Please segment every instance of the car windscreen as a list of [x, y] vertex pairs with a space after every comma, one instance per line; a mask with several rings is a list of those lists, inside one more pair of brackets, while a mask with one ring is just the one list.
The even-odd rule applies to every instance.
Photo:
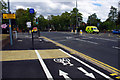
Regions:
[[97, 28], [93, 28], [93, 30], [97, 30]]

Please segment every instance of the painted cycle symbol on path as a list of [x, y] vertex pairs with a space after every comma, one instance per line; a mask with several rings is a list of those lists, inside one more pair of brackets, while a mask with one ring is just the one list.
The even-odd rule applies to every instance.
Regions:
[[54, 58], [56, 59], [52, 59], [57, 63], [63, 63], [61, 64], [66, 65], [73, 66], [73, 64], [71, 64], [70, 59], [66, 58]]

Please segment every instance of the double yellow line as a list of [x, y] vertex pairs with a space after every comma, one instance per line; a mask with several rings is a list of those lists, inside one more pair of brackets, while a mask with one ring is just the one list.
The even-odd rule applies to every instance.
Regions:
[[82, 58], [100, 67], [106, 70], [112, 74], [109, 75], [114, 76], [119, 76], [115, 78], [120, 79], [120, 70], [117, 69], [109, 65], [95, 59], [86, 55], [75, 50], [63, 45], [52, 40], [45, 37], [41, 37], [50, 41], [58, 46], [59, 46], [71, 52], [71, 54], [76, 54], [80, 56]]

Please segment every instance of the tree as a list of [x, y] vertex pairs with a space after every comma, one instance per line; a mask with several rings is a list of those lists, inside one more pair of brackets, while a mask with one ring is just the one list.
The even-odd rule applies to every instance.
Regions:
[[101, 28], [108, 30], [118, 29], [119, 27], [118, 28], [116, 24], [117, 22], [118, 16], [117, 9], [115, 7], [111, 6], [110, 11], [108, 15], [108, 19], [107, 17], [106, 22], [105, 20], [102, 24], [103, 27]]
[[[79, 23], [81, 23], [83, 19], [82, 14], [77, 11], [79, 11], [77, 8], [73, 8], [73, 10], [71, 12], [70, 20], [72, 21], [70, 22], [72, 24], [72, 27], [75, 30], [75, 26], [76, 26], [76, 13], [77, 13], [77, 17], [79, 17]], [[77, 20], [78, 20], [78, 19]], [[78, 21], [77, 21], [78, 22]], [[78, 23], [77, 24], [78, 24]]]
[[28, 30], [26, 23], [27, 22], [31, 22], [31, 19], [33, 19], [33, 21], [36, 14], [36, 11], [35, 13], [31, 15], [29, 12], [29, 8], [26, 9], [28, 10], [20, 9], [16, 10], [16, 22], [19, 28], [20, 29], [24, 31], [24, 30]]
[[40, 27], [37, 27], [41, 30], [46, 30], [48, 27], [48, 20], [43, 17], [45, 16], [41, 15], [38, 17], [38, 26]]
[[88, 17], [87, 24], [90, 25], [95, 26], [99, 26], [96, 24], [100, 23], [99, 24], [101, 23], [100, 19], [98, 19], [96, 13], [93, 14], [89, 16]]
[[118, 14], [117, 13], [117, 8], [116, 8], [112, 6], [111, 5], [109, 16], [108, 14], [108, 19], [111, 21], [115, 22], [117, 19]]
[[0, 2], [0, 12], [5, 13], [6, 13], [6, 11], [8, 8], [6, 3], [2, 0]]

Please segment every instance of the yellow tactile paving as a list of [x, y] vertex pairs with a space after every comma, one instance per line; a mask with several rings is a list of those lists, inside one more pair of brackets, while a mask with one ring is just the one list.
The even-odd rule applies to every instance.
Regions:
[[[37, 54], [36, 56], [35, 50], [10, 50], [6, 51], [1, 51], [0, 56], [1, 56], [0, 61], [10, 61], [21, 60], [25, 60], [38, 59]], [[50, 49], [48, 50], [38, 50], [39, 53], [42, 58], [44, 59], [59, 58], [70, 57], [59, 50], [57, 49]]]
[[58, 49], [51, 49], [49, 50], [38, 50], [39, 53], [42, 58], [45, 59], [58, 58], [62, 58], [69, 57], [69, 56], [65, 54]]
[[20, 60], [27, 60], [31, 59], [29, 60], [34, 59], [38, 59], [36, 53], [35, 55], [35, 51], [33, 50], [10, 50], [8, 51], [2, 51], [2, 53], [0, 53], [0, 56], [2, 56], [2, 59], [0, 61], [7, 61]]

